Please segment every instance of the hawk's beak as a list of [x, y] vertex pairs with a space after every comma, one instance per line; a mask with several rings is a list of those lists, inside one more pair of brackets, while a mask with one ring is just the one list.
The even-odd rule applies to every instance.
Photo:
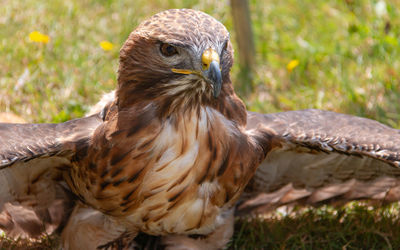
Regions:
[[198, 75], [203, 78], [207, 82], [211, 84], [213, 89], [213, 94], [214, 98], [218, 97], [221, 91], [222, 85], [222, 78], [220, 66], [220, 59], [218, 53], [214, 49], [210, 48], [203, 52], [202, 57], [202, 64], [203, 66], [202, 71], [199, 71], [187, 69], [182, 69], [172, 68], [171, 71], [175, 73], [182, 74], [193, 74]]
[[220, 60], [219, 56], [217, 52], [211, 48], [209, 48], [203, 52], [202, 56], [203, 72], [203, 76], [205, 77], [206, 81], [210, 83], [212, 85], [213, 89], [213, 93], [214, 99], [218, 97], [221, 91], [222, 83], [222, 78], [220, 66]]

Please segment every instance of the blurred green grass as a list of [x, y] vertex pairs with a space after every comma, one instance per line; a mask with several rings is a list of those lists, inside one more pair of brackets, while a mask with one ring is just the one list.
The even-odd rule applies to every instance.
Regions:
[[[265, 89], [265, 97], [258, 95], [259, 91], [255, 92], [249, 103], [254, 109], [266, 112], [308, 108], [314, 108], [325, 109], [373, 118], [395, 127], [400, 127], [400, 88], [399, 75], [400, 63], [399, 59], [400, 45], [399, 41], [400, 1], [387, 1], [384, 13], [380, 14], [378, 1], [356, 0], [338, 1], [268, 1], [268, 4], [257, 6], [253, 0], [253, 21], [256, 36], [259, 68], [257, 74], [260, 88]], [[301, 64], [290, 74], [286, 71], [285, 66], [292, 59], [297, 59]]]
[[[399, 55], [400, 51], [400, 1], [394, 0], [387, 3], [382, 14], [377, 11], [378, 1], [366, 0], [343, 0], [285, 1], [273, 0], [266, 2], [251, 0], [250, 6], [255, 37], [257, 64], [255, 75], [256, 89], [252, 95], [242, 96], [251, 110], [266, 112], [308, 108], [320, 108], [373, 118], [395, 127], [400, 127]], [[21, 115], [30, 122], [63, 121], [84, 115], [90, 105], [94, 104], [103, 93], [113, 89], [116, 84], [116, 73], [119, 49], [131, 30], [143, 19], [159, 11], [170, 8], [190, 7], [208, 12], [224, 23], [235, 38], [228, 1], [202, 1], [186, 0], [116, 1], [105, 0], [99, 1], [79, 0], [63, 1], [59, 0], [47, 1], [28, 0], [22, 1], [0, 0], [0, 110], [13, 112]], [[30, 43], [28, 37], [29, 33], [36, 30], [50, 36], [51, 40], [48, 44]], [[103, 51], [98, 44], [102, 39], [114, 43], [112, 51]], [[299, 60], [299, 65], [290, 73], [285, 66], [292, 60]], [[234, 82], [239, 83], [237, 63], [232, 71]]]
[[[256, 45], [256, 71], [254, 75], [256, 87], [252, 94], [239, 93], [251, 110], [263, 112], [274, 112], [297, 109], [318, 108], [373, 118], [400, 129], [400, 0], [387, 1], [383, 9], [382, 0], [275, 0], [263, 1], [249, 0]], [[233, 30], [228, 1], [162, 0], [138, 0], [134, 1], [90, 0], [50, 1], [28, 0], [20, 1], [0, 0], [0, 111], [14, 112], [30, 122], [59, 122], [83, 116], [90, 106], [97, 102], [102, 94], [115, 88], [119, 48], [133, 28], [142, 20], [157, 12], [170, 8], [193, 8], [207, 12], [225, 24], [232, 34], [232, 41], [237, 35]], [[327, 243], [329, 249], [350, 248], [399, 248], [398, 218], [389, 212], [397, 209], [370, 210], [366, 207], [361, 208], [332, 210], [328, 208], [311, 210], [305, 214], [296, 214], [291, 218], [248, 221], [244, 220], [238, 222], [233, 248], [285, 248], [296, 249], [325, 248], [323, 244]], [[36, 30], [51, 37], [48, 44], [31, 43], [28, 36]], [[115, 45], [111, 51], [103, 51], [98, 43], [104, 40], [111, 41]], [[242, 84], [237, 63], [232, 70], [233, 80], [236, 85]], [[342, 211], [350, 212], [351, 221], [335, 216]], [[291, 72], [287, 68], [288, 62], [298, 60], [299, 64]]]

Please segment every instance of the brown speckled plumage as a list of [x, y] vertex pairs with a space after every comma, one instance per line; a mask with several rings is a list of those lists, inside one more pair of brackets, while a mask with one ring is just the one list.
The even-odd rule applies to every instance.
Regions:
[[[257, 140], [244, 130], [246, 118], [245, 106], [235, 94], [228, 73], [223, 74], [223, 87], [221, 93], [217, 99], [211, 95], [211, 88], [195, 75], [183, 76], [172, 72], [171, 67], [192, 69], [193, 65], [201, 61], [199, 55], [210, 46], [221, 54], [221, 72], [229, 72], [232, 61], [232, 49], [224, 46], [229, 36], [226, 30], [218, 21], [203, 13], [191, 10], [171, 10], [156, 15], [143, 23], [131, 34], [121, 50], [121, 56], [116, 99], [106, 113], [104, 123], [99, 126], [95, 132], [86, 157], [76, 162], [70, 174], [69, 182], [72, 189], [87, 204], [108, 215], [120, 218], [126, 224], [127, 230], [140, 231], [155, 235], [176, 234], [208, 234], [224, 222], [218, 217], [232, 208], [266, 151], [259, 143], [268, 141], [268, 134], [260, 135]], [[159, 54], [159, 42], [167, 42], [179, 47], [181, 53], [189, 55], [173, 65]], [[183, 19], [186, 24], [194, 26], [189, 30], [181, 25]]]

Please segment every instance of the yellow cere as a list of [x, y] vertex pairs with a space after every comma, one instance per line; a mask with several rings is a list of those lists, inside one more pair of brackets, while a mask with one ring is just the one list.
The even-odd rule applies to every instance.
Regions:
[[101, 41], [100, 43], [100, 47], [105, 51], [109, 51], [113, 49], [113, 44], [111, 42], [107, 41]]
[[43, 43], [47, 44], [50, 40], [50, 37], [47, 35], [43, 34], [38, 31], [34, 31], [29, 34], [29, 41], [39, 43]]
[[218, 53], [214, 50], [215, 49], [210, 48], [206, 50], [205, 50], [202, 55], [203, 70], [204, 70], [208, 69], [212, 61], [217, 61], [219, 64], [220, 60]]

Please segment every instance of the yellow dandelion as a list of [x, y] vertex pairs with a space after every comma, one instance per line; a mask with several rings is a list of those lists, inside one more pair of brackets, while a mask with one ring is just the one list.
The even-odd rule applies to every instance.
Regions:
[[36, 31], [34, 31], [29, 34], [29, 41], [39, 43], [43, 43], [47, 44], [50, 40], [50, 37], [47, 35], [40, 33], [42, 32]]
[[101, 41], [100, 43], [100, 47], [105, 51], [109, 51], [113, 49], [113, 44], [111, 42], [107, 41]]
[[299, 60], [295, 59], [293, 60], [291, 60], [287, 65], [287, 67], [286, 65], [288, 71], [290, 72], [299, 65]]

